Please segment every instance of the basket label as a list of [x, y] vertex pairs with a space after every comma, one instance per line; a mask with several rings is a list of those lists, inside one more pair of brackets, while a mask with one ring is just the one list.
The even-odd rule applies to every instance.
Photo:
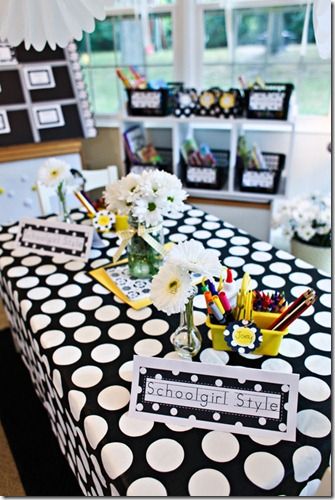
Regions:
[[130, 416], [155, 421], [242, 434], [264, 436], [269, 435], [284, 440], [294, 441], [296, 432], [296, 418], [299, 375], [271, 372], [261, 370], [172, 360], [134, 356], [133, 377], [129, 412]]

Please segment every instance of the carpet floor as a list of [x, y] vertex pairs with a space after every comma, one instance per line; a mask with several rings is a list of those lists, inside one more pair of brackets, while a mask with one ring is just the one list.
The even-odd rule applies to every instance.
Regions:
[[[9, 460], [8, 467], [3, 468], [4, 462], [1, 463], [1, 475], [5, 478], [6, 490], [6, 496], [67, 496], [83, 496], [75, 477], [59, 448], [57, 440], [53, 434], [47, 414], [35, 393], [27, 370], [15, 350], [10, 330], [2, 330], [0, 335], [0, 418], [5, 437], [3, 441], [5, 447], [7, 441], [19, 475], [18, 477]], [[4, 492], [0, 491], [0, 495], [4, 495]], [[8, 488], [13, 489], [10, 493]]]

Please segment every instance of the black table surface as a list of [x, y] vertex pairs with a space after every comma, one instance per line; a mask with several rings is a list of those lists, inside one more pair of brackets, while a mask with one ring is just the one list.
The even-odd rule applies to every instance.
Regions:
[[[104, 248], [92, 250], [89, 262], [85, 263], [60, 257], [37, 256], [24, 249], [15, 249], [14, 240], [18, 225], [3, 226], [0, 235], [0, 264], [1, 294], [11, 323], [14, 340], [29, 371], [36, 391], [49, 415], [52, 428], [67, 459], [85, 495], [180, 496], [306, 495], [314, 492], [330, 460], [330, 374], [331, 370], [330, 301], [331, 281], [329, 275], [266, 242], [257, 240], [245, 232], [189, 205], [186, 212], [175, 218], [166, 218], [164, 224], [166, 241], [180, 242], [192, 237], [201, 241], [207, 247], [216, 249], [225, 266], [232, 268], [238, 284], [247, 270], [252, 279], [252, 287], [261, 290], [284, 290], [289, 303], [309, 287], [315, 289], [319, 300], [290, 326], [289, 334], [283, 339], [278, 356], [270, 357], [213, 351], [205, 322], [205, 302], [200, 292], [194, 302], [194, 317], [203, 337], [202, 349], [195, 361], [242, 366], [300, 374], [296, 442], [288, 442], [268, 437], [261, 438], [138, 420], [128, 416], [133, 354], [178, 359], [169, 338], [179, 324], [178, 315], [168, 316], [152, 307], [136, 311], [93, 280], [86, 272], [111, 262], [118, 237], [112, 233], [103, 235]], [[83, 212], [77, 211], [72, 214], [78, 223], [90, 223]]]

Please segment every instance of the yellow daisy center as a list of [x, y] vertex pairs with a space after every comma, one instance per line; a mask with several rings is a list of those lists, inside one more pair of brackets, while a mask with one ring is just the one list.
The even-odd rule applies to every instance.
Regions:
[[100, 215], [98, 219], [98, 224], [102, 226], [107, 226], [109, 224], [110, 220], [108, 215]]
[[178, 291], [180, 287], [180, 281], [179, 281], [175, 279], [168, 284], [168, 289], [169, 293], [174, 294], [176, 294]]
[[59, 175], [59, 171], [57, 169], [53, 169], [52, 171], [51, 169], [51, 176], [53, 177], [57, 177]]

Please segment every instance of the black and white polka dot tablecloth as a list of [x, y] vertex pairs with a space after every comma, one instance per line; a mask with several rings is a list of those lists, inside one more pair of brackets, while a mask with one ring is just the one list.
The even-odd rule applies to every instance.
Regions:
[[[178, 324], [178, 316], [168, 317], [151, 306], [136, 312], [88, 276], [87, 271], [108, 263], [115, 251], [116, 237], [112, 234], [104, 236], [105, 248], [92, 250], [90, 260], [87, 264], [58, 257], [41, 257], [20, 249], [14, 250], [14, 240], [17, 226], [4, 226], [0, 234], [0, 263], [2, 296], [12, 327], [14, 338], [32, 378], [35, 389], [49, 415], [52, 428], [67, 459], [85, 495], [174, 496], [197, 496], [308, 495], [314, 493], [330, 460], [330, 406], [331, 338], [330, 330], [331, 284], [329, 276], [287, 253], [274, 248], [268, 243], [256, 240], [243, 231], [190, 206], [184, 214], [164, 221], [166, 240], [177, 242], [192, 237], [217, 250], [225, 265], [233, 269], [238, 282], [246, 271], [251, 274], [253, 288], [284, 290], [290, 302], [308, 287], [314, 288], [319, 296], [318, 302], [290, 327], [290, 333], [283, 339], [278, 357], [243, 355], [216, 351], [214, 359], [205, 322], [205, 303], [200, 293], [195, 299], [195, 321], [203, 335], [203, 348], [197, 360], [300, 374], [297, 433], [297, 442], [286, 442], [271, 438], [258, 438], [131, 419], [128, 415], [133, 354], [177, 359], [169, 339]], [[88, 223], [83, 212], [75, 212], [74, 216], [78, 222]]]

